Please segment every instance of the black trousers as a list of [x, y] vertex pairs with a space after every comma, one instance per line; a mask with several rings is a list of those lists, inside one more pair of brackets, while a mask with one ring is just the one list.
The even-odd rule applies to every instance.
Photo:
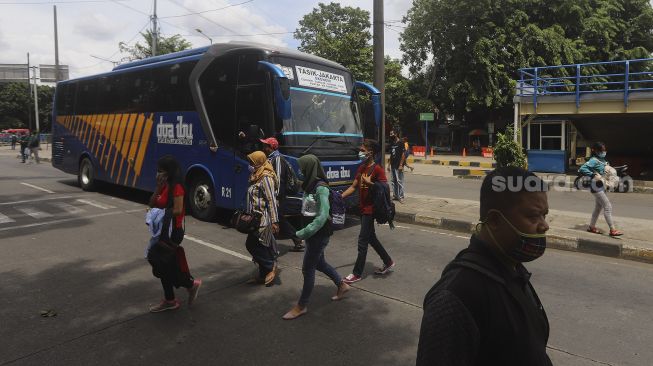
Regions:
[[357, 276], [361, 276], [363, 272], [366, 261], [368, 246], [371, 245], [372, 247], [380, 257], [385, 265], [387, 265], [393, 262], [391, 258], [378, 239], [375, 234], [374, 219], [372, 215], [361, 215], [361, 227], [358, 239], [358, 254], [353, 271], [353, 274]]
[[248, 251], [252, 256], [254, 260], [254, 262], [258, 264], [259, 272], [259, 277], [264, 278], [268, 273], [272, 271], [274, 264], [275, 260], [275, 256], [274, 251], [271, 246], [267, 247], [261, 244], [257, 235], [253, 234], [248, 234], [246, 242], [246, 247]]
[[[161, 282], [164, 290], [164, 295], [166, 300], [171, 301], [175, 299], [174, 287], [173, 283], [175, 282], [173, 280], [166, 278], [161, 278]], [[189, 278], [187, 278], [182, 285], [182, 287], [189, 289], [193, 286], [193, 279]]]

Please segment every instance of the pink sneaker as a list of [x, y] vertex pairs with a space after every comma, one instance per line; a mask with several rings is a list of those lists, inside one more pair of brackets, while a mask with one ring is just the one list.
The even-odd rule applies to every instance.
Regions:
[[360, 281], [362, 278], [353, 274], [349, 274], [349, 275], [345, 277], [342, 281], [347, 284], [351, 284]]
[[162, 300], [160, 304], [153, 306], [150, 307], [149, 310], [152, 313], [156, 313], [165, 311], [170, 310], [175, 310], [179, 309], [181, 305], [177, 299], [176, 299], [169, 301], [165, 300]]
[[188, 301], [188, 305], [191, 306], [197, 298], [199, 290], [202, 284], [202, 280], [200, 279], [195, 279], [193, 283], [193, 285], [188, 291], [189, 296]]
[[395, 266], [395, 262], [393, 261], [389, 264], [384, 264], [383, 267], [379, 268], [376, 269], [374, 273], [377, 275], [384, 275], [391, 271], [394, 267]]

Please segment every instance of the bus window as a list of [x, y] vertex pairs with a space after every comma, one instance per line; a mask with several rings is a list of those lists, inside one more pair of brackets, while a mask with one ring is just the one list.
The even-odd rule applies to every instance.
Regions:
[[191, 111], [195, 109], [190, 92], [190, 88], [188, 80], [191, 72], [196, 63], [187, 62], [185, 63], [178, 63], [154, 69], [152, 73], [152, 77], [156, 85], [156, 92], [153, 96], [154, 100], [154, 110], [164, 112]]
[[[237, 103], [237, 125], [238, 131], [245, 131], [257, 130], [252, 126], [257, 126], [258, 130], [262, 130], [264, 136], [270, 135], [274, 130], [270, 126], [272, 110], [272, 105], [267, 98], [266, 87], [266, 73], [259, 69], [258, 62], [261, 57], [257, 54], [246, 54], [240, 56], [238, 76]], [[251, 141], [252, 136], [248, 136]]]
[[234, 148], [236, 142], [237, 132], [235, 128], [235, 100], [237, 69], [237, 56], [225, 56], [214, 61], [203, 73], [200, 78], [199, 82], [208, 117], [214, 134], [218, 141]]
[[97, 92], [97, 84], [96, 80], [84, 80], [79, 83], [78, 91], [77, 96], [75, 108], [75, 115], [83, 115], [92, 114], [96, 110]]

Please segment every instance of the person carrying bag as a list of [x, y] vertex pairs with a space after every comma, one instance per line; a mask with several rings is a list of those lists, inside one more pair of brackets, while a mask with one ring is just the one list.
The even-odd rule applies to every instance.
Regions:
[[[258, 265], [258, 275], [248, 282], [252, 283], [263, 284], [271, 286], [276, 276], [277, 266], [276, 262], [277, 252], [276, 241], [274, 235], [279, 233], [279, 220], [277, 194], [279, 188], [275, 171], [262, 151], [256, 151], [248, 155], [250, 175], [247, 193], [247, 207], [245, 213], [253, 216], [250, 221], [259, 222], [257, 229], [251, 227], [246, 240], [246, 248], [253, 258], [253, 262]], [[260, 222], [255, 218], [260, 214]]]
[[[153, 208], [164, 209], [164, 213], [160, 223], [160, 233], [157, 238], [154, 234], [147, 252], [147, 258], [152, 267], [153, 275], [161, 280], [165, 298], [157, 305], [150, 307], [150, 312], [155, 313], [170, 310], [176, 310], [181, 306], [179, 301], [175, 298], [174, 287], [185, 287], [188, 291], [188, 305], [192, 305], [197, 297], [199, 289], [202, 283], [201, 279], [194, 279], [190, 273], [184, 250], [180, 245], [185, 234], [184, 221], [185, 214], [184, 205], [184, 189], [180, 181], [180, 169], [176, 160], [171, 156], [163, 156], [157, 163], [156, 189], [150, 199], [149, 206]], [[157, 224], [154, 221], [151, 225]]]

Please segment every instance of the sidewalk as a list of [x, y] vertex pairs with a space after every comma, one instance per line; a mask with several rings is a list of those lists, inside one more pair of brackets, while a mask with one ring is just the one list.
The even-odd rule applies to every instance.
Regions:
[[[52, 152], [52, 144], [42, 144], [41, 150], [39, 152], [39, 157], [41, 162], [47, 162], [47, 163], [51, 162]], [[17, 145], [15, 150], [12, 150], [10, 145], [5, 146], [0, 146], [0, 156], [7, 156], [14, 157], [20, 160], [19, 147]]]
[[[550, 210], [547, 220], [550, 226], [547, 238], [547, 247], [557, 249], [601, 255], [605, 256], [653, 263], [653, 244], [650, 239], [653, 235], [653, 220], [649, 220], [619, 217], [615, 217], [615, 221], [626, 234], [620, 238], [612, 238], [607, 235], [592, 234], [585, 231], [588, 225], [589, 215], [575, 212], [555, 210]], [[396, 203], [396, 214], [395, 218], [397, 222], [421, 225], [439, 229], [450, 230], [471, 234], [478, 222], [479, 208], [478, 201], [455, 199], [422, 195], [408, 194], [404, 204]], [[605, 226], [605, 222], [598, 224]]]

